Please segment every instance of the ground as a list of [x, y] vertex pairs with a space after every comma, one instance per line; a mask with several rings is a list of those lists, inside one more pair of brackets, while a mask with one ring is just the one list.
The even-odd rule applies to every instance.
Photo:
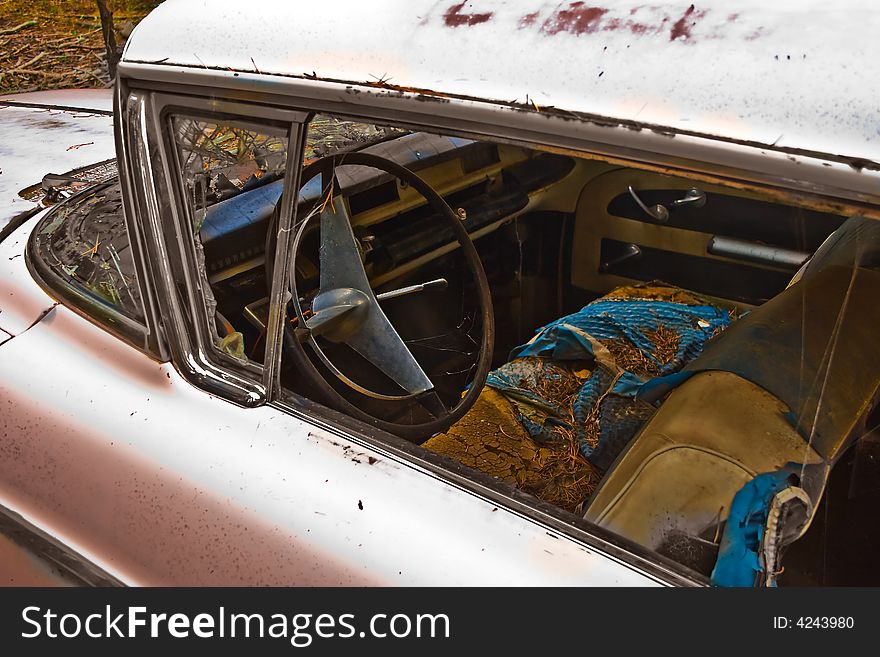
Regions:
[[[89, 0], [0, 0], [0, 93], [5, 94], [59, 88], [104, 87], [109, 84], [101, 26], [96, 2]], [[116, 38], [121, 42], [133, 26], [154, 7], [161, 3], [157, 0], [110, 0], [108, 4], [114, 12], [114, 18], [119, 34]]]

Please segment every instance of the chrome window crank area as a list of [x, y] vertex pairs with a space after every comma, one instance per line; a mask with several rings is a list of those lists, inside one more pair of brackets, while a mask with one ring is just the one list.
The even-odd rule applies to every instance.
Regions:
[[652, 207], [648, 207], [641, 199], [631, 185], [628, 188], [629, 193], [641, 209], [653, 219], [661, 223], [665, 223], [669, 217], [669, 212], [667, 208], [661, 204], [657, 204]]
[[638, 245], [631, 243], [626, 245], [622, 254], [612, 259], [602, 263], [599, 268], [599, 271], [603, 273], [607, 272], [614, 267], [629, 260], [641, 258], [642, 254], [642, 250]]
[[695, 187], [688, 190], [685, 195], [684, 198], [673, 201], [670, 205], [671, 208], [677, 208], [687, 206], [698, 207], [703, 207], [706, 203], [707, 198], [705, 192]]
[[692, 188], [688, 190], [683, 198], [676, 200], [669, 204], [669, 208], [661, 204], [657, 204], [651, 207], [647, 206], [637, 194], [633, 187], [629, 185], [628, 190], [633, 199], [646, 214], [658, 222], [663, 223], [667, 222], [669, 218], [669, 209], [675, 209], [686, 206], [701, 207], [705, 205], [706, 201], [706, 195], [703, 191], [696, 188]]

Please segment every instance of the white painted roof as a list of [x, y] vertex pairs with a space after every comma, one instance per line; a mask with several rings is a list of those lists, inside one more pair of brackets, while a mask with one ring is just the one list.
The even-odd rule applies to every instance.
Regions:
[[613, 0], [589, 2], [535, 2], [504, 0], [439, 1], [433, 0], [324, 0], [320, 2], [213, 0], [167, 0], [137, 27], [126, 46], [125, 61], [304, 77], [314, 72], [319, 79], [369, 84], [383, 78], [393, 85], [479, 99], [509, 101], [595, 115], [686, 132], [880, 162], [880, 4], [875, 0], [705, 0], [695, 4], [682, 0], [664, 0], [643, 4]]

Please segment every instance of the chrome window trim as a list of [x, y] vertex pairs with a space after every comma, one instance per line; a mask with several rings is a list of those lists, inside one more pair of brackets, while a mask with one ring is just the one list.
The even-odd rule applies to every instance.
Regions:
[[60, 573], [82, 586], [118, 587], [125, 586], [123, 582], [107, 572], [49, 534], [29, 522], [17, 513], [0, 505], [0, 535], [5, 536], [16, 545], [57, 568]]
[[[272, 397], [273, 378], [280, 383], [280, 347], [282, 323], [280, 313], [270, 312], [265, 348], [264, 366], [249, 360], [244, 362], [223, 353], [216, 347], [210, 325], [213, 320], [208, 316], [204, 286], [211, 285], [196, 265], [195, 243], [192, 234], [190, 214], [183, 193], [178, 151], [169, 127], [171, 116], [178, 116], [211, 121], [227, 120], [246, 129], [259, 130], [286, 137], [288, 146], [284, 185], [289, 190], [298, 178], [300, 167], [297, 160], [301, 157], [302, 123], [307, 117], [304, 113], [279, 110], [261, 112], [263, 107], [208, 98], [195, 98], [155, 92], [151, 97], [156, 134], [162, 151], [168, 188], [174, 201], [169, 207], [174, 216], [179, 255], [183, 256], [184, 265], [183, 272], [186, 278], [198, 347], [206, 359], [213, 362], [220, 371], [247, 381], [252, 387], [252, 396], [244, 405], [251, 405], [251, 398], [260, 397], [254, 403], [258, 405]], [[285, 195], [283, 203], [289, 218], [291, 208], [290, 195]], [[279, 288], [277, 292], [279, 301], [283, 296], [284, 291]], [[273, 283], [272, 298], [275, 303], [276, 288]], [[278, 301], [272, 308], [283, 305]], [[269, 337], [277, 337], [277, 342]]]
[[[217, 114], [202, 107], [197, 109], [179, 104], [177, 97], [155, 94], [152, 99], [161, 137], [161, 147], [164, 151], [165, 169], [168, 175], [168, 186], [175, 201], [170, 208], [175, 217], [178, 252], [185, 262], [183, 268], [190, 294], [192, 325], [196, 332], [196, 339], [200, 349], [219, 366], [228, 367], [254, 382], [261, 382], [265, 391], [259, 393], [267, 399], [269, 387], [265, 380], [269, 373], [280, 369], [274, 362], [268, 361], [269, 356], [280, 359], [280, 355], [270, 350], [269, 339], [264, 340], [267, 357], [263, 359], [269, 366], [262, 366], [250, 360], [242, 361], [234, 358], [218, 349], [214, 339], [213, 319], [209, 315], [206, 290], [210, 285], [206, 275], [197, 265], [198, 257], [192, 226], [192, 212], [183, 190], [183, 180], [179, 158], [179, 148], [173, 138], [171, 123], [173, 119], [180, 118], [213, 122], [225, 121], [247, 130], [257, 130], [285, 138], [289, 145], [293, 141], [291, 124], [263, 124], [250, 119], [226, 113]], [[290, 178], [290, 159], [285, 171], [285, 183]], [[216, 101], [208, 100], [212, 108], [218, 105]]]
[[114, 108], [114, 138], [116, 149], [118, 174], [122, 192], [123, 210], [136, 270], [141, 288], [141, 295], [148, 332], [148, 344], [150, 350], [160, 362], [170, 361], [170, 355], [163, 332], [155, 286], [153, 281], [150, 259], [146, 257], [146, 248], [144, 231], [138, 220], [139, 214], [136, 200], [137, 186], [131, 182], [138, 178], [129, 170], [132, 160], [128, 144], [124, 136], [123, 126], [128, 95], [124, 79], [117, 82], [113, 98]]
[[[199, 388], [245, 407], [262, 405], [268, 397], [262, 383], [263, 367], [253, 363], [245, 363], [220, 355], [210, 338], [206, 308], [194, 259], [194, 246], [190, 233], [184, 227], [189, 221], [183, 205], [178, 182], [176, 156], [169, 148], [163, 113], [164, 107], [179, 107], [198, 115], [216, 114], [217, 107], [238, 112], [237, 120], [262, 122], [263, 116], [258, 105], [219, 102], [183, 94], [169, 95], [129, 89], [120, 118], [122, 139], [128, 147], [129, 188], [134, 207], [131, 217], [143, 233], [150, 279], [156, 291], [158, 321], [162, 327], [166, 345], [176, 367], [186, 379]], [[305, 119], [304, 113], [286, 112], [288, 119]], [[288, 157], [299, 157], [297, 152], [289, 152]], [[297, 149], [299, 142], [290, 142]]]
[[[277, 230], [276, 250], [274, 256], [273, 276], [270, 286], [270, 299], [265, 343], [264, 370], [262, 383], [270, 400], [278, 399], [282, 392], [281, 379], [281, 360], [283, 356], [283, 334], [286, 317], [287, 297], [289, 293], [290, 261], [290, 235], [292, 231], [296, 206], [294, 200], [299, 198], [300, 174], [303, 168], [302, 162], [307, 132], [306, 123], [291, 124], [290, 144], [295, 144], [292, 156], [289, 150], [285, 173], [285, 189], [297, 192], [283, 194]], [[312, 116], [306, 115], [303, 120], [309, 120]]]

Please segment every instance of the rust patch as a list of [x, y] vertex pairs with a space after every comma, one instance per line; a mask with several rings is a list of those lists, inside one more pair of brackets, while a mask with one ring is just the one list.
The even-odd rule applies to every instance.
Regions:
[[487, 22], [493, 17], [494, 12], [464, 14], [460, 12], [468, 2], [466, 0], [457, 4], [451, 6], [443, 15], [444, 21], [447, 27], [471, 26]]
[[762, 37], [765, 31], [763, 27], [759, 27], [747, 36], [744, 38], [748, 41], [754, 41]]
[[649, 32], [649, 31], [656, 31], [656, 27], [654, 30], [650, 30], [650, 26], [640, 23], [632, 22], [628, 22], [627, 26], [633, 34], [641, 35]]
[[682, 16], [674, 23], [670, 32], [670, 41], [680, 40], [685, 41], [689, 41], [692, 37], [691, 30], [696, 24], [697, 20], [704, 18], [707, 12], [704, 10], [697, 11], [692, 3]]
[[541, 28], [541, 32], [552, 36], [562, 32], [567, 32], [577, 35], [588, 33], [593, 33], [599, 30], [603, 17], [609, 12], [607, 8], [584, 6], [584, 2], [577, 1], [570, 3], [567, 9], [560, 9], [544, 22]]
[[532, 26], [536, 21], [538, 17], [540, 12], [536, 11], [525, 15], [519, 20], [518, 27], [520, 29], [524, 29]]
[[[678, 19], [669, 15], [660, 7], [652, 5], [641, 5], [630, 8], [624, 17], [608, 15], [611, 10], [605, 7], [589, 6], [580, 1], [568, 3], [566, 8], [559, 8], [542, 23], [540, 32], [551, 37], [563, 32], [579, 35], [600, 32], [610, 32], [627, 31], [635, 35], [656, 35], [669, 33], [669, 40], [687, 43], [695, 42], [691, 29], [702, 19], [708, 15], [708, 10], [698, 10], [692, 3]], [[519, 22], [519, 28], [523, 29], [532, 25], [536, 22], [539, 12], [533, 12], [523, 16]], [[740, 14], [727, 14], [726, 22], [736, 21]], [[722, 36], [717, 26], [715, 32], [704, 38], [718, 38]]]

